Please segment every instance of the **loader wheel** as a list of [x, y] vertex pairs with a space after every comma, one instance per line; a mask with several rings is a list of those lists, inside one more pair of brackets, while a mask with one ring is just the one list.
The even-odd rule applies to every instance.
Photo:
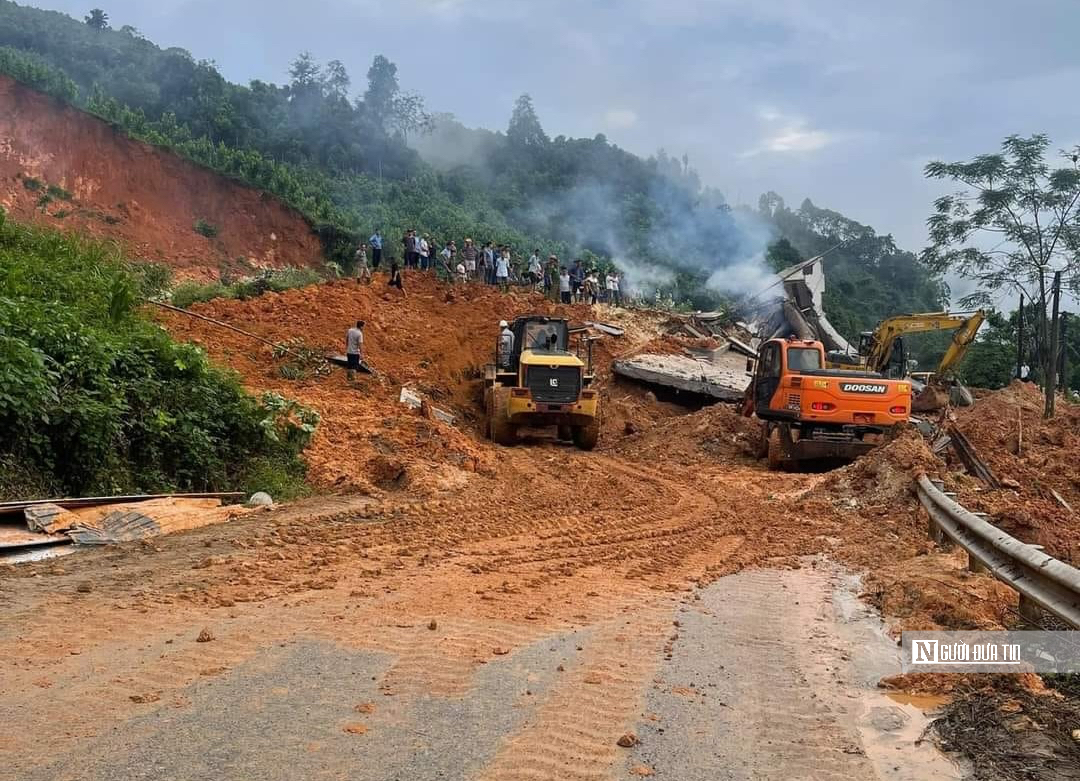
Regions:
[[497, 444], [506, 445], [515, 444], [517, 427], [508, 419], [508, 403], [511, 391], [507, 388], [497, 387], [492, 390], [492, 397], [491, 412], [488, 423], [491, 440]]
[[591, 419], [589, 423], [579, 426], [572, 427], [572, 436], [575, 446], [581, 450], [590, 451], [594, 449], [598, 441], [600, 430], [600, 420], [598, 416]]
[[783, 454], [781, 442], [781, 434], [779, 428], [774, 428], [769, 434], [768, 438], [767, 451], [768, 466], [770, 470], [779, 471], [784, 469]]
[[569, 441], [573, 440], [573, 430], [571, 426], [567, 424], [561, 424], [558, 426], [557, 437], [560, 441]]

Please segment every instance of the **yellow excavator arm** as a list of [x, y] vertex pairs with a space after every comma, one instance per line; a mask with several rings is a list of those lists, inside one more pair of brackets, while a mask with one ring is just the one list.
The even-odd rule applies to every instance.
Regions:
[[871, 335], [869, 352], [866, 357], [866, 368], [871, 371], [883, 371], [888, 365], [896, 339], [906, 334], [937, 331], [954, 331], [953, 340], [935, 372], [940, 375], [956, 365], [966, 352], [985, 318], [985, 314], [981, 309], [973, 313], [959, 313], [941, 312], [896, 316], [882, 321]]

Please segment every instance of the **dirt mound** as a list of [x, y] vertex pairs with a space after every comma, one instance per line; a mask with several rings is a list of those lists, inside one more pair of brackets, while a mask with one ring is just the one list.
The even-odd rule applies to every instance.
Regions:
[[[220, 299], [193, 308], [200, 313], [277, 342], [291, 342], [315, 353], [342, 352], [345, 330], [358, 319], [365, 320], [365, 360], [379, 372], [377, 377], [362, 377], [352, 386], [341, 371], [297, 380], [283, 379], [280, 368], [291, 359], [274, 357], [272, 348], [230, 331], [176, 313], [161, 315], [171, 333], [204, 346], [215, 360], [238, 371], [249, 389], [276, 391], [315, 408], [323, 418], [307, 456], [312, 481], [320, 487], [376, 493], [399, 489], [406, 481], [410, 489], [424, 493], [459, 487], [472, 472], [493, 473], [499, 451], [481, 439], [480, 367], [491, 360], [500, 320], [531, 313], [565, 316], [577, 322], [592, 319], [592, 310], [585, 305], [560, 306], [534, 293], [502, 294], [487, 285], [448, 288], [426, 273], [405, 273], [406, 298], [386, 287], [386, 276], [379, 273], [371, 286], [343, 280], [242, 301]], [[403, 385], [456, 417], [454, 426], [431, 418], [398, 402]], [[607, 337], [595, 343], [594, 359], [602, 370], [610, 363], [611, 351], [623, 342]], [[601, 370], [598, 380], [606, 406], [608, 373]]]
[[[1057, 416], [1051, 420], [1042, 419], [1043, 401], [1040, 390], [1034, 385], [1016, 381], [1007, 388], [985, 395], [972, 406], [957, 413], [957, 425], [973, 444], [978, 454], [1005, 485], [1003, 490], [991, 491], [971, 480], [957, 481], [959, 500], [969, 509], [990, 513], [997, 525], [1026, 542], [1043, 545], [1050, 555], [1075, 562], [1080, 561], [1080, 522], [1075, 511], [1080, 510], [1080, 473], [1074, 468], [1080, 457], [1080, 407], [1059, 400]], [[1073, 509], [1065, 508], [1059, 498]]]
[[758, 433], [758, 423], [741, 415], [736, 407], [724, 404], [715, 404], [691, 413], [669, 411], [667, 419], [656, 420], [655, 411], [673, 407], [677, 410], [683, 409], [672, 405], [662, 405], [655, 403], [642, 407], [641, 412], [654, 415], [650, 425], [640, 432], [629, 433], [614, 447], [620, 454], [639, 460], [654, 460], [691, 465], [707, 459], [711, 462], [754, 461], [753, 446]]
[[944, 465], [934, 456], [923, 437], [915, 429], [909, 429], [892, 441], [874, 450], [850, 464], [835, 470], [817, 487], [817, 491], [843, 498], [852, 498], [861, 503], [889, 503], [895, 506], [914, 506], [917, 502], [915, 494], [915, 477], [918, 472], [924, 472], [935, 475], [942, 471]]
[[166, 151], [126, 137], [105, 122], [0, 76], [0, 205], [20, 220], [118, 241], [131, 256], [170, 265], [180, 278], [217, 278], [222, 270], [246, 274], [257, 268], [322, 264], [322, 246], [303, 217], [271, 196], [243, 186]]
[[948, 553], [937, 553], [911, 558], [871, 572], [865, 580], [865, 594], [880, 611], [891, 619], [891, 631], [898, 636], [903, 631], [956, 630], [996, 630], [1017, 624], [1017, 596], [1009, 587], [986, 575], [976, 575], [966, 570], [966, 553], [958, 550]]

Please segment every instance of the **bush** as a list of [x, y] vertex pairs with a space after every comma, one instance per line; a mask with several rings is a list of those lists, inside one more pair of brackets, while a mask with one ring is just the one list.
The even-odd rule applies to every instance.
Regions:
[[219, 232], [218, 227], [201, 218], [194, 223], [194, 231], [208, 238], [213, 238], [217, 236]]
[[49, 196], [54, 199], [69, 201], [72, 200], [72, 193], [64, 188], [54, 184], [47, 185], [46, 191]]
[[281, 292], [322, 282], [323, 278], [317, 271], [307, 268], [289, 268], [265, 271], [255, 277], [235, 283], [232, 287], [233, 296], [242, 300], [259, 296], [267, 292]]
[[235, 296], [230, 288], [218, 282], [205, 283], [189, 282], [183, 282], [174, 288], [171, 295], [171, 301], [174, 306], [188, 309], [193, 303], [206, 302], [218, 298], [234, 298]]
[[323, 278], [316, 270], [305, 268], [285, 268], [276, 270], [267, 270], [254, 277], [240, 280], [227, 284], [223, 282], [212, 282], [208, 283], [186, 282], [180, 284], [172, 292], [172, 305], [188, 309], [193, 303], [204, 302], [219, 298], [234, 298], [244, 300], [257, 297], [267, 292], [279, 292], [322, 282]]
[[256, 477], [280, 486], [302, 481], [304, 470], [299, 456], [318, 422], [315, 413], [275, 395], [257, 399], [245, 393], [235, 375], [212, 366], [201, 348], [176, 342], [137, 310], [143, 288], [159, 283], [132, 275], [112, 247], [6, 222], [0, 212], [0, 432], [0, 491], [21, 499], [38, 492], [75, 494], [249, 488]]

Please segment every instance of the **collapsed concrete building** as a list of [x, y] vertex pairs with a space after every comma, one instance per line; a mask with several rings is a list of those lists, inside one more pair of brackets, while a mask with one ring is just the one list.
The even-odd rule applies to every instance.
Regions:
[[613, 371], [620, 376], [709, 400], [736, 402], [741, 400], [750, 381], [746, 359], [756, 357], [758, 346], [769, 338], [791, 336], [822, 341], [827, 353], [855, 355], [858, 351], [829, 322], [824, 312], [825, 277], [822, 256], [817, 256], [779, 271], [773, 285], [758, 294], [754, 314], [745, 320], [738, 320], [726, 312], [701, 312], [685, 315], [673, 315], [668, 329], [669, 333], [712, 342], [708, 347], [686, 347], [681, 354], [646, 353], [613, 362]]

